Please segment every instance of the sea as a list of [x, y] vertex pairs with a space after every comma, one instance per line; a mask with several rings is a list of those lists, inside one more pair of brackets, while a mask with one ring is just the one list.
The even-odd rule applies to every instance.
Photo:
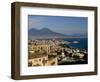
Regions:
[[[68, 38], [63, 40], [71, 42], [71, 44], [67, 44], [70, 46], [74, 48], [79, 48], [86, 49], [87, 51], [88, 47], [88, 39], [86, 38]], [[76, 41], [77, 41], [77, 43], [72, 43]]]

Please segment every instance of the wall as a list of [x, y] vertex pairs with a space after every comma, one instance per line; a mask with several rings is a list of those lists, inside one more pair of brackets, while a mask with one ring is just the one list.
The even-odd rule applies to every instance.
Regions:
[[[10, 59], [11, 61], [11, 2], [13, 2], [16, 0], [1, 0], [0, 3], [0, 82], [4, 82], [2, 81], [9, 82], [15, 82], [15, 80], [10, 79], [10, 71], [11, 67], [10, 69], [11, 62]], [[100, 9], [100, 0], [37, 0], [39, 1], [35, 0], [17, 0], [15, 1], [31, 2], [47, 3], [60, 4], [76, 5], [81, 5], [94, 6], [98, 6], [99, 11]], [[35, 82], [41, 82], [39, 81], [44, 82], [42, 81], [47, 82], [47, 81], [49, 82], [53, 81], [60, 82], [60, 81], [65, 82], [67, 81], [74, 82], [72, 81], [81, 82], [79, 81], [83, 82], [88, 81], [86, 82], [92, 81], [99, 82], [100, 78], [100, 72], [99, 70], [99, 75], [95, 76], [96, 75], [92, 76], [87, 76], [71, 77], [56, 78], [46, 79], [42, 79], [28, 80], [30, 82], [34, 81]], [[98, 18], [98, 22], [100, 22], [100, 10], [98, 14], [99, 15]], [[98, 27], [99, 31], [98, 32], [100, 35], [100, 30], [99, 28], [100, 24]], [[99, 53], [98, 60], [100, 57], [100, 51]], [[22, 80], [24, 81], [22, 82], [27, 82], [27, 80]], [[99, 37], [98, 42], [100, 42], [100, 39]], [[100, 69], [100, 65], [99, 63], [99, 67]], [[98, 48], [99, 50], [100, 46]], [[100, 43], [99, 44], [97, 45], [100, 45]], [[100, 60], [99, 61], [100, 63]]]

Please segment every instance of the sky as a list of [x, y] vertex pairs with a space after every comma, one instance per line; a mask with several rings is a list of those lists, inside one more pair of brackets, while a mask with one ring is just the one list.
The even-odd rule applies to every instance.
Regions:
[[65, 16], [49, 16], [35, 15], [29, 15], [28, 18], [28, 29], [35, 28], [37, 29], [48, 28], [53, 31], [56, 32], [68, 35], [75, 34], [87, 34], [88, 20], [88, 18], [86, 17], [71, 17], [67, 16], [69, 17]]

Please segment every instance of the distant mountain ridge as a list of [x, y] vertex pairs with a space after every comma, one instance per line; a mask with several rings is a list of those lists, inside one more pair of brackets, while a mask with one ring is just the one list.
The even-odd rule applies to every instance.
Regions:
[[49, 29], [50, 28], [46, 28], [38, 29], [32, 28], [28, 30], [28, 37], [29, 39], [38, 38], [65, 38], [78, 37], [76, 36], [80, 37], [80, 35], [75, 36], [73, 35], [66, 35], [61, 33], [55, 32]]

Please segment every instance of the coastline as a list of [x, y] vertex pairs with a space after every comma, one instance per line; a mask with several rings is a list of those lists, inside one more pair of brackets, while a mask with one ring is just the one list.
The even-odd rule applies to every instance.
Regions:
[[[87, 55], [87, 50], [84, 48], [73, 47], [69, 45], [75, 44], [76, 45], [81, 44], [81, 42], [74, 39], [73, 38], [73, 41], [63, 40], [65, 39], [34, 39], [29, 41], [29, 45], [27, 46], [29, 46], [28, 51], [29, 52], [28, 56], [32, 59], [31, 57], [38, 57], [37, 56], [36, 54], [42, 54], [40, 55], [39, 56], [39, 58], [43, 58], [42, 57], [40, 57], [45, 55], [46, 58], [45, 62], [46, 60], [45, 65], [47, 64], [47, 66], [50, 65], [52, 65], [52, 63], [50, 64], [51, 61], [53, 61], [53, 63], [56, 62], [56, 65], [64, 65], [79, 64], [87, 64], [88, 62], [87, 57], [88, 53]], [[49, 57], [53, 59], [51, 60], [49, 60]], [[34, 47], [32, 50], [31, 47]], [[47, 62], [49, 62], [49, 64], [46, 63]], [[73, 42], [74, 41], [75, 41], [75, 43]], [[30, 55], [31, 53], [31, 56]], [[34, 58], [33, 59], [34, 61]]]

